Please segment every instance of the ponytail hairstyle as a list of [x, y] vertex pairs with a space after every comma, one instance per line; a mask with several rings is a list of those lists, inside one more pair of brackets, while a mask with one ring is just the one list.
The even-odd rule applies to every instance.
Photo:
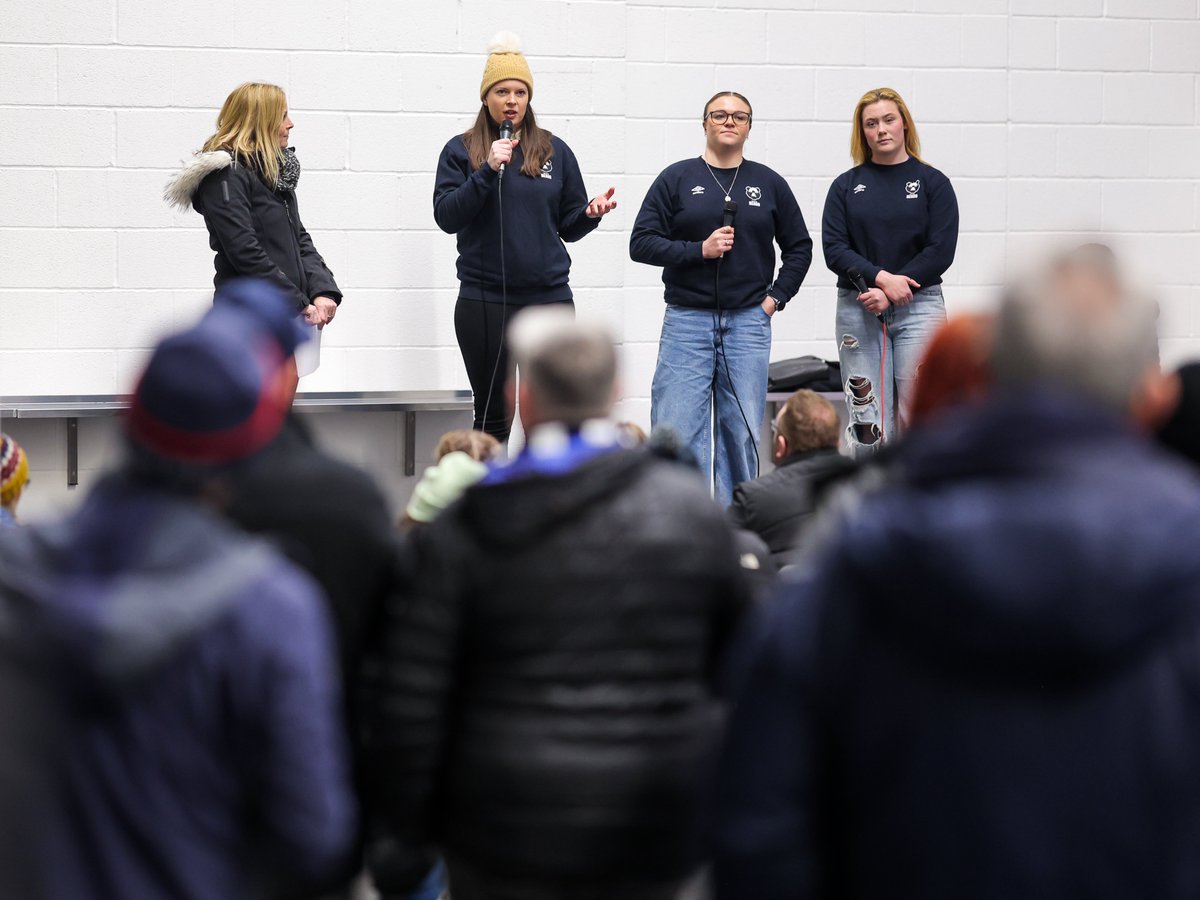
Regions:
[[274, 190], [279, 181], [282, 151], [279, 145], [278, 132], [287, 112], [287, 100], [283, 89], [274, 84], [248, 82], [237, 87], [226, 99], [217, 118], [217, 130], [203, 145], [203, 151], [223, 150], [230, 152], [237, 161], [257, 172], [268, 187]]

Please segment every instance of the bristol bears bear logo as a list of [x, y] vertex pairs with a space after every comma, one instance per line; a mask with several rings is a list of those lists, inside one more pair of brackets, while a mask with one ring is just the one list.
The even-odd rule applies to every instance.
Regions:
[[905, 186], [906, 192], [906, 199], [918, 199], [918, 194], [920, 187], [920, 180], [906, 182]]
[[551, 159], [547, 159], [541, 168], [541, 178], [552, 179], [553, 163]]
[[744, 189], [750, 206], [760, 206], [761, 190], [759, 187], [752, 186], [748, 186]]

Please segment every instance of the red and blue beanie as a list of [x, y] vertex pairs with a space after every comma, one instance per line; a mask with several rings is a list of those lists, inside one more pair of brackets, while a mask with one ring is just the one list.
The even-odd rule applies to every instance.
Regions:
[[126, 423], [127, 436], [136, 448], [173, 462], [201, 466], [217, 466], [237, 462], [265, 447], [280, 430], [290, 404], [290, 385], [282, 364], [288, 358], [271, 329], [255, 314], [231, 305], [213, 308], [195, 327], [165, 339], [156, 348], [136, 388]]

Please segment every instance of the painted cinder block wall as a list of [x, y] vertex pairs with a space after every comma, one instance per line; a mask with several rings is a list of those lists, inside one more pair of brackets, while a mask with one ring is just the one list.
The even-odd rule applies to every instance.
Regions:
[[343, 312], [325, 336], [321, 369], [302, 390], [373, 390], [467, 386], [453, 333], [455, 239], [438, 231], [431, 216], [432, 175], [441, 146], [473, 118], [486, 42], [501, 27], [520, 32], [535, 75], [534, 105], [542, 121], [573, 145], [592, 194], [615, 184], [620, 205], [593, 235], [571, 247], [578, 314], [610, 321], [623, 346], [626, 416], [648, 424], [648, 395], [662, 313], [660, 273], [627, 260], [628, 230], [651, 178], [671, 161], [701, 152], [700, 106], [715, 89], [737, 89], [752, 99], [756, 118], [746, 152], [789, 178], [818, 244], [816, 261], [798, 298], [775, 322], [774, 357], [833, 353], [834, 282], [819, 253], [820, 211], [829, 182], [848, 166], [849, 114], [863, 89], [886, 84], [903, 92], [920, 126], [926, 158], [953, 178], [963, 214], [959, 251], [945, 288], [950, 311], [987, 305], [1008, 271], [1058, 238], [1078, 232], [1106, 234], [1154, 275], [1163, 311], [1163, 357], [1168, 364], [1200, 354], [1199, 282], [1200, 226], [1200, 3], [1196, 0], [516, 0], [501, 4], [471, 0], [300, 0], [287, 11], [239, 0], [90, 0], [45, 4], [0, 0], [0, 394], [124, 393], [158, 336], [197, 317], [211, 297], [211, 257], [200, 216], [170, 211], [161, 200], [161, 185], [210, 132], [223, 96], [243, 79], [273, 80], [288, 91], [303, 174], [299, 194], [304, 220], [347, 294]]

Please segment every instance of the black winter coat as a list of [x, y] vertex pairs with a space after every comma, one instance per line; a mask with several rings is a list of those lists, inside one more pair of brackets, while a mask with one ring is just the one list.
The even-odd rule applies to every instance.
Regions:
[[413, 535], [415, 573], [412, 590], [388, 609], [384, 654], [373, 671], [369, 763], [383, 831], [412, 847], [431, 845], [487, 874], [530, 884], [656, 883], [684, 877], [700, 861], [706, 786], [722, 712], [713, 687], [725, 646], [749, 601], [727, 525], [693, 472], [637, 451], [613, 451], [560, 476], [537, 475], [472, 488], [437, 520]]
[[777, 468], [757, 479], [740, 484], [734, 490], [732, 502], [727, 512], [731, 521], [738, 526], [758, 534], [766, 543], [777, 566], [782, 566], [789, 562], [799, 543], [800, 530], [815, 510], [814, 484], [853, 467], [853, 462], [833, 449], [822, 449], [793, 454], [784, 459]]
[[332, 275], [300, 220], [296, 195], [292, 190], [271, 190], [251, 169], [236, 162], [224, 150], [198, 154], [168, 185], [166, 196], [171, 203], [184, 208], [189, 204], [204, 217], [214, 255], [214, 287], [237, 277], [258, 277], [276, 284], [291, 297], [300, 311], [316, 297], [325, 294], [340, 303], [342, 295]]

